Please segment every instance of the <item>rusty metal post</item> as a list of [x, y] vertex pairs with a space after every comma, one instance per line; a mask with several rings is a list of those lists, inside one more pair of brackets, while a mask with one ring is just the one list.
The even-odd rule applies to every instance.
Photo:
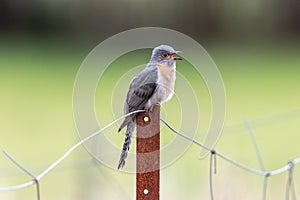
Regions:
[[136, 200], [159, 200], [160, 176], [160, 105], [155, 105], [151, 112], [145, 113], [140, 113], [137, 117], [137, 145], [136, 152], [137, 150], [136, 163], [136, 168], [137, 172], [136, 179]]

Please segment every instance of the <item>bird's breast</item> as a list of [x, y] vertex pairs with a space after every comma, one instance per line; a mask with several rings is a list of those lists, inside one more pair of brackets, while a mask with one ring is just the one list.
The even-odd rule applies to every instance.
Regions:
[[160, 81], [162, 83], [166, 84], [175, 83], [176, 75], [176, 66], [175, 62], [174, 64], [170, 66], [166, 64], [159, 63], [157, 64], [158, 74], [158, 82]]
[[170, 100], [174, 93], [174, 89], [176, 77], [176, 67], [175, 63], [171, 66], [170, 66], [163, 64], [157, 64], [157, 87], [154, 93], [150, 99], [149, 99], [145, 105], [145, 109], [148, 109], [153, 105], [158, 103], [162, 103], [167, 101]]
[[159, 64], [157, 65], [158, 71], [157, 89], [156, 92], [160, 103], [170, 100], [173, 95], [174, 91], [176, 76], [176, 67], [175, 63], [171, 66], [169, 66], [165, 64]]

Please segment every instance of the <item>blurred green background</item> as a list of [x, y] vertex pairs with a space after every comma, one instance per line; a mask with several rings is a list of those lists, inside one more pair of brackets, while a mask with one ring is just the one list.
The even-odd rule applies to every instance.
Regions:
[[[93, 1], [59, 1], [37, 0], [22, 1], [12, 0], [1, 0], [0, 5], [0, 112], [0, 150], [6, 150], [35, 174], [40, 173], [79, 140], [73, 120], [72, 105], [72, 91], [77, 71], [86, 55], [99, 43], [108, 37], [125, 30], [136, 27], [149, 26], [165, 27], [179, 31], [194, 38], [206, 49], [218, 66], [225, 84], [227, 99], [227, 111], [223, 134], [215, 148], [224, 154], [249, 166], [259, 169], [259, 164], [244, 121], [247, 117], [252, 125], [267, 170], [278, 169], [290, 160], [300, 155], [299, 135], [300, 127], [300, 96], [299, 92], [300, 78], [300, 2], [292, 0], [244, 1], [198, 1], [194, 0], [182, 1], [139, 1], [135, 0]], [[41, 200], [54, 199], [135, 199], [135, 175], [122, 173], [93, 162], [90, 156], [82, 146], [41, 181]], [[161, 199], [209, 199], [209, 158], [199, 160], [199, 148], [193, 144], [178, 161], [161, 171]], [[214, 190], [216, 199], [262, 199], [263, 178], [243, 171], [218, 158], [217, 173], [214, 177]], [[4, 156], [0, 154], [0, 187], [22, 183], [31, 179]], [[269, 178], [267, 199], [285, 199], [288, 172]], [[36, 199], [35, 186], [17, 191], [0, 193], [0, 199], [10, 200], [17, 199]], [[96, 109], [108, 112], [107, 123], [113, 120], [109, 108], [101, 104], [101, 96], [97, 95]], [[300, 196], [300, 173], [297, 166], [294, 172], [294, 177], [297, 196]], [[203, 114], [211, 115], [207, 100], [198, 103]], [[122, 62], [115, 63], [121, 67], [131, 62], [134, 54], [123, 57]], [[149, 60], [149, 51], [136, 54], [142, 60]], [[183, 73], [186, 62], [178, 63], [178, 70]], [[199, 97], [207, 98], [208, 94], [203, 86], [203, 92], [199, 91]], [[197, 78], [191, 78], [191, 83], [195, 85], [202, 83]], [[109, 134], [116, 134], [117, 126], [111, 128]], [[173, 100], [165, 106], [170, 110], [174, 104]], [[173, 134], [165, 129], [162, 134]], [[98, 112], [99, 118], [106, 114]], [[205, 123], [209, 121], [209, 117], [204, 118]], [[119, 136], [121, 142], [124, 136]]]

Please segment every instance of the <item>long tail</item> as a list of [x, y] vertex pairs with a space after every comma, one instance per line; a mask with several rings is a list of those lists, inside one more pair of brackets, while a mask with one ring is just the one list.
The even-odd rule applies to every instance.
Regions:
[[136, 122], [132, 121], [127, 124], [127, 125], [125, 141], [124, 142], [122, 152], [119, 160], [118, 169], [123, 168], [125, 164], [125, 161], [127, 157], [131, 142], [132, 137], [135, 127], [135, 123]]

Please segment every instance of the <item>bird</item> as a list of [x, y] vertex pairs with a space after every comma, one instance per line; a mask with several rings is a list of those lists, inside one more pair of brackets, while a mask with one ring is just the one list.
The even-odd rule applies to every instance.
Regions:
[[[142, 110], [151, 111], [155, 104], [161, 104], [171, 99], [174, 93], [175, 82], [176, 78], [176, 61], [181, 60], [183, 58], [173, 55], [176, 54], [181, 53], [181, 51], [175, 51], [171, 46], [165, 45], [161, 45], [154, 48], [149, 62], [144, 69], [131, 80], [124, 105], [124, 113], [127, 114], [137, 110]], [[131, 115], [126, 117], [119, 127], [118, 132], [120, 132], [126, 126], [125, 139], [120, 157], [118, 166], [118, 170], [124, 167], [130, 146], [132, 137], [135, 127], [135, 123], [137, 112]]]

